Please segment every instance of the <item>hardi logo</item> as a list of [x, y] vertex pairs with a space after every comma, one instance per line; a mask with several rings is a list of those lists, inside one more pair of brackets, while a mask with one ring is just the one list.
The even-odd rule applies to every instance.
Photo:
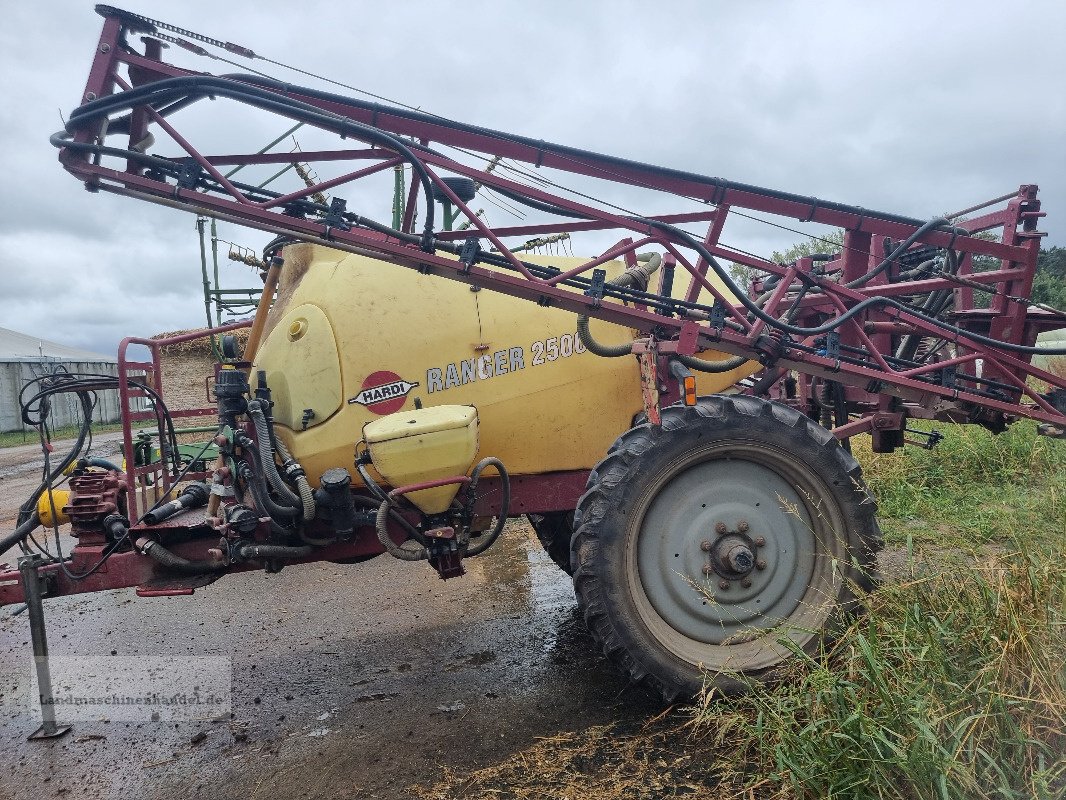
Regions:
[[420, 384], [416, 382], [412, 383], [404, 380], [398, 375], [390, 371], [378, 371], [367, 376], [362, 383], [361, 391], [355, 396], [348, 399], [348, 404], [359, 404], [364, 406], [373, 413], [381, 415], [389, 414], [400, 410], [404, 404], [406, 396]]

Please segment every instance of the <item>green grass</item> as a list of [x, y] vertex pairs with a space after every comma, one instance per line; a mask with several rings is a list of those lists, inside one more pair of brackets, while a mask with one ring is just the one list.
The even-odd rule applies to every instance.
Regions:
[[919, 544], [941, 544], [956, 546], [999, 540], [1013, 536], [1039, 535], [1048, 529], [1066, 531], [1066, 442], [1036, 435], [1034, 424], [1025, 420], [1010, 427], [1005, 433], [994, 435], [977, 426], [927, 425], [943, 433], [945, 439], [932, 450], [909, 446], [893, 454], [873, 454], [865, 437], [856, 438], [856, 455], [864, 467], [864, 475], [879, 504], [880, 519], [889, 544], [900, 544], [910, 539]]
[[750, 695], [723, 700], [708, 694], [694, 712], [693, 726], [718, 750], [724, 784], [755, 798], [827, 798], [913, 800], [1059, 798], [1066, 796], [1066, 558], [1066, 513], [1064, 509], [1066, 442], [1037, 438], [1034, 426], [1022, 422], [997, 438], [975, 428], [944, 426], [945, 441], [931, 452], [913, 448], [886, 457], [858, 451], [871, 485], [877, 493], [890, 547], [905, 542], [908, 557], [902, 572], [866, 598], [867, 612], [828, 651], [813, 657], [799, 652], [775, 686], [752, 685]]
[[982, 556], [980, 562], [921, 568], [919, 576], [881, 588], [869, 598], [869, 613], [854, 625], [831, 652], [815, 659], [800, 653], [776, 688], [754, 685], [749, 695], [724, 701], [706, 700], [698, 712], [697, 727], [714, 732], [715, 744], [728, 752], [719, 763], [744, 765], [722, 776], [726, 783], [757, 790], [757, 797], [873, 799], [1062, 798], [1066, 792], [1066, 575], [1059, 556], [1065, 537], [1053, 542]]
[[[20, 430], [0, 433], [0, 448], [5, 448], [37, 443], [39, 439], [36, 430], [30, 429], [24, 431]], [[76, 426], [57, 428], [51, 434], [51, 441], [57, 441], [76, 438], [80, 429]], [[121, 430], [121, 423], [98, 424], [93, 423], [91, 432], [98, 434], [117, 431]]]

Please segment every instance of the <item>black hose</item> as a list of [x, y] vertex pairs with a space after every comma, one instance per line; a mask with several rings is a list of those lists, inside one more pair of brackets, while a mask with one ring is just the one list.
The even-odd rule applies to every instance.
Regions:
[[477, 556], [483, 553], [496, 541], [503, 530], [508, 517], [510, 501], [510, 491], [509, 476], [504, 466], [500, 460], [494, 457], [488, 457], [481, 460], [475, 467], [471, 474], [471, 481], [468, 488], [468, 495], [473, 503], [478, 482], [482, 471], [489, 466], [495, 467], [499, 475], [501, 483], [501, 505], [494, 528], [486, 535], [480, 536], [475, 544], [467, 546], [465, 556], [470, 557]]
[[238, 543], [235, 547], [235, 552], [238, 558], [249, 560], [260, 560], [294, 558], [301, 558], [312, 554], [315, 548], [309, 545], [301, 546], [295, 546], [264, 544]]
[[[926, 296], [921, 308], [922, 312], [934, 317], [939, 317], [953, 301], [953, 292], [949, 289], [931, 292]], [[896, 358], [904, 360], [911, 360], [915, 355], [922, 341], [923, 337], [909, 333], [901, 339], [895, 354]], [[947, 250], [947, 274], [956, 275], [959, 265], [959, 260], [953, 250]]]
[[1066, 355], [1066, 348], [1049, 348], [1020, 345], [998, 340], [965, 330], [936, 318], [930, 317], [890, 297], [880, 296], [869, 297], [822, 325], [806, 328], [785, 323], [767, 314], [752, 301], [736, 285], [728, 273], [701, 242], [686, 232], [667, 223], [644, 218], [645, 223], [671, 233], [681, 239], [689, 247], [701, 255], [745, 308], [768, 325], [782, 332], [804, 337], [830, 332], [872, 306], [889, 306], [915, 317], [929, 324], [953, 334], [957, 334], [991, 347], [1026, 354]]
[[117, 472], [122, 472], [121, 468], [110, 461], [102, 458], [95, 457], [87, 459], [87, 465]]
[[774, 368], [767, 371], [753, 386], [750, 393], [755, 396], [761, 396], [766, 394], [773, 385], [785, 375], [787, 371], [782, 368]]
[[264, 479], [246, 463], [242, 462], [238, 472], [239, 476], [245, 480], [251, 489], [253, 496], [258, 507], [270, 516], [287, 520], [291, 520], [301, 514], [301, 510], [293, 506], [283, 506], [275, 503], [269, 495], [269, 489], [266, 485]]
[[38, 514], [34, 511], [26, 520], [17, 525], [15, 531], [0, 540], [0, 556], [13, 546], [21, 542], [41, 524]]
[[[71, 449], [58, 465], [47, 474], [30, 497], [20, 508], [16, 521], [19, 525], [36, 515], [36, 510], [39, 499], [52, 484], [79, 456], [91, 429], [92, 405], [87, 391], [77, 391], [77, 395], [81, 404], [82, 420], [77, 440]], [[23, 391], [32, 384], [27, 384], [20, 393], [19, 397], [22, 408], [22, 417], [23, 421], [36, 427], [44, 424], [44, 417], [37, 422], [29, 417], [29, 406], [40, 397], [40, 393], [24, 403], [21, 403]], [[57, 387], [57, 391], [63, 390]]]
[[347, 117], [328, 113], [312, 105], [288, 98], [279, 98], [277, 91], [297, 92], [300, 87], [287, 87], [274, 81], [274, 92], [259, 89], [250, 81], [201, 75], [165, 79], [117, 94], [105, 96], [84, 104], [73, 111], [65, 127], [72, 132], [121, 110], [147, 104], [158, 107], [173, 100], [180, 102], [198, 94], [202, 98], [227, 97], [264, 110], [311, 122], [321, 128], [383, 146], [395, 152], [411, 165], [421, 184], [427, 205], [422, 247], [432, 252], [435, 207], [432, 197], [432, 179], [426, 167], [413, 153], [404, 141], [375, 127], [356, 122]]
[[861, 287], [888, 268], [902, 254], [923, 235], [936, 228], [946, 225], [950, 227], [952, 232], [968, 236], [970, 232], [952, 227], [947, 219], [935, 218], [926, 222], [888, 254], [878, 266], [863, 275], [844, 284], [848, 288], [856, 288]]
[[[251, 74], [232, 74], [227, 77], [247, 84], [268, 87], [276, 91], [285, 91], [358, 109], [376, 116], [385, 115], [432, 125], [460, 132], [526, 146], [532, 151], [528, 160], [516, 155], [519, 160], [534, 161], [537, 153], [556, 155], [566, 159], [597, 160], [609, 166], [649, 173], [659, 177], [682, 180], [703, 185], [709, 189], [708, 196], [730, 190], [864, 217], [909, 225], [922, 225], [922, 220], [885, 212], [871, 210], [849, 205], [665, 167], [640, 162], [458, 122], [433, 114], [365, 101], [338, 94], [298, 86]], [[611, 179], [611, 171], [605, 167], [598, 176]], [[72, 118], [90, 104], [85, 104], [71, 114]], [[635, 181], [624, 181], [639, 186]]]
[[[599, 342], [591, 334], [588, 315], [577, 315], [576, 335], [588, 350], [598, 356], [611, 358], [632, 355], [632, 344], [609, 345]], [[707, 360], [692, 356], [678, 354], [674, 357], [686, 366], [697, 371], [712, 373], [722, 373], [731, 371], [743, 365], [748, 359], [742, 356], [736, 356], [716, 361]], [[627, 270], [608, 285], [624, 288], [631, 286], [636, 279], [631, 271]]]
[[270, 484], [279, 495], [286, 505], [302, 508], [302, 500], [296, 493], [291, 490], [279, 473], [274, 458], [274, 452], [271, 442], [269, 427], [260, 403], [256, 400], [252, 400], [248, 404], [247, 412], [254, 424], [258, 441], [258, 459], [259, 465]]
[[227, 565], [219, 561], [197, 560], [186, 559], [168, 550], [162, 545], [152, 539], [142, 538], [135, 541], [135, 547], [139, 552], [152, 558], [163, 566], [177, 571], [198, 573], [203, 572], [215, 572], [227, 569]]
[[[282, 91], [295, 91], [313, 97], [328, 97], [339, 103], [405, 116], [395, 108], [359, 103], [353, 99], [244, 75], [238, 81], [210, 76], [169, 79], [84, 104], [72, 113], [66, 129], [75, 130], [88, 119], [94, 119], [124, 108], [167, 101], [172, 96], [184, 97], [193, 89], [201, 91], [205, 97], [217, 94], [233, 98], [253, 106], [317, 124], [325, 129], [371, 141], [381, 141], [408, 160], [419, 174], [427, 200], [427, 225], [421, 241], [424, 250], [445, 249], [432, 239], [432, 181], [424, 167], [403, 142], [375, 128], [321, 112], [316, 107], [296, 101], [282, 100], [269, 93], [247, 88], [249, 84], [266, 85]], [[684, 231], [667, 223], [634, 215], [627, 220], [667, 232], [701, 255], [745, 308], [768, 325], [781, 332], [804, 337], [832, 331], [872, 306], [890, 306], [953, 334], [959, 334], [991, 347], [1027, 354], [1066, 355], [1066, 348], [1042, 348], [1004, 342], [964, 330], [938, 319], [929, 317], [889, 297], [872, 296], [820, 326], [808, 328], [787, 324], [766, 314], [747, 297], [702, 243]], [[527, 144], [542, 152], [598, 158], [604, 162], [704, 184], [720, 192], [732, 189], [762, 196], [894, 222], [922, 227], [938, 221], [927, 222], [723, 180], [639, 163], [579, 150], [482, 130], [483, 134]], [[62, 142], [61, 137], [53, 136], [51, 141], [58, 146], [84, 151], [104, 152], [97, 144]], [[421, 117], [454, 129], [473, 132], [479, 129], [416, 113], [412, 118]], [[889, 266], [895, 252], [870, 273], [855, 279], [861, 285]], [[573, 216], [573, 212], [559, 208], [558, 213]], [[512, 266], [502, 258], [504, 267]], [[524, 198], [527, 205], [535, 202]]]

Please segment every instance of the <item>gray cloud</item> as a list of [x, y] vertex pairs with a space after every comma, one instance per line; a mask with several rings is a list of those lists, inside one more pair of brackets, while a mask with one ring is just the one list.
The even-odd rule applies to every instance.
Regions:
[[[129, 1], [131, 10], [249, 46], [257, 52], [441, 114], [503, 130], [753, 183], [923, 217], [964, 207], [1029, 182], [1041, 183], [1049, 244], [1066, 244], [1066, 101], [1059, 85], [1066, 6], [1052, 2], [1015, 2], [1008, 13], [990, 0], [962, 4], [896, 3], [518, 3], [278, 3]], [[60, 168], [46, 139], [80, 96], [101, 22], [87, 2], [20, 4], [6, 12], [0, 36], [4, 101], [0, 106], [4, 175], [0, 198], [4, 286], [0, 301], [5, 326], [76, 345], [110, 352], [122, 336], [200, 325], [199, 252], [192, 217], [127, 199], [86, 193]], [[182, 116], [195, 143], [207, 150], [263, 145], [285, 128], [281, 122], [238, 116], [221, 100]], [[737, 219], [727, 227], [726, 240], [757, 253], [784, 248], [800, 236]], [[675, 210], [660, 197], [569, 178], [565, 182], [644, 213]], [[389, 199], [382, 183], [380, 195], [345, 190], [350, 205], [387, 215]], [[258, 248], [267, 237], [222, 225], [220, 235]], [[237, 67], [190, 57], [193, 68], [232, 73]], [[576, 241], [577, 250], [591, 252], [611, 242], [590, 235]], [[226, 264], [231, 283], [248, 283], [248, 271]], [[326, 141], [303, 130], [298, 136], [305, 149]], [[510, 218], [487, 204], [492, 222], [510, 224]], [[270, 67], [280, 77], [298, 82], [304, 78]]]

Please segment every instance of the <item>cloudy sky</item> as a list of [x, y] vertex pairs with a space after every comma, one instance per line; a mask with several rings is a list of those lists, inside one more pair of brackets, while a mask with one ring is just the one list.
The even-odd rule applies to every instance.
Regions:
[[[1041, 184], [1049, 245], [1066, 245], [1066, 94], [1063, 90], [1066, 2], [998, 2], [619, 2], [323, 2], [118, 0], [131, 11], [249, 47], [259, 53], [452, 118], [539, 138], [732, 179], [924, 218], [962, 208], [1033, 182]], [[2, 180], [0, 326], [110, 354], [121, 337], [196, 326], [204, 320], [195, 218], [187, 214], [115, 196], [88, 194], [58, 166], [47, 138], [78, 102], [102, 21], [88, 1], [9, 3], [0, 26]], [[186, 118], [196, 144], [213, 153], [238, 141], [255, 150], [285, 130], [281, 121], [232, 117], [233, 109], [204, 103]], [[727, 231], [725, 241], [765, 255], [803, 237], [747, 222]], [[644, 213], [674, 210], [657, 199], [600, 187], [601, 196]], [[267, 237], [224, 225], [221, 238], [259, 249]], [[387, 211], [389, 197], [347, 194], [350, 208]], [[178, 53], [176, 60], [197, 70], [232, 73], [238, 68]], [[249, 269], [224, 261], [222, 268], [231, 287], [250, 283]], [[254, 66], [296, 83], [299, 77], [258, 60]], [[515, 219], [487, 204], [490, 222], [511, 225]], [[327, 143], [302, 130], [296, 137], [304, 149]], [[602, 242], [594, 238], [575, 241], [575, 251], [592, 253]], [[171, 156], [177, 149], [161, 141], [158, 152]]]

